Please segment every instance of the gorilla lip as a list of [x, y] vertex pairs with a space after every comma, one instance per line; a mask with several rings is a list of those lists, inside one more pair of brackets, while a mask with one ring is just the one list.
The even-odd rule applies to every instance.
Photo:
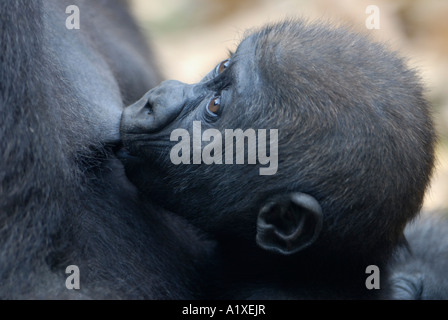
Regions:
[[129, 160], [133, 160], [140, 159], [137, 157], [132, 155], [128, 149], [124, 146], [122, 142], [121, 142], [116, 146], [114, 148], [114, 153], [119, 160], [124, 161]]

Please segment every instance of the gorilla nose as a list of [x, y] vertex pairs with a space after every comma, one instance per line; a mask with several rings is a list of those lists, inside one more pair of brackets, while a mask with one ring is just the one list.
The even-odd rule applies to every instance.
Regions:
[[185, 99], [185, 92], [188, 85], [173, 80], [169, 80], [150, 90], [138, 101], [124, 110], [122, 115], [121, 126], [121, 130], [122, 134], [135, 133], [133, 134], [152, 133], [160, 131], [172, 122], [179, 115], [183, 108]]

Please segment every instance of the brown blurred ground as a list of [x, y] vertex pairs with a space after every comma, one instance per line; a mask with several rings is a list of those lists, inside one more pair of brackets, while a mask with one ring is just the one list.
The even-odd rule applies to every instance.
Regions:
[[[448, 1], [440, 0], [378, 0], [374, 1], [356, 0], [274, 0], [132, 0], [134, 12], [154, 46], [154, 51], [166, 78], [172, 78], [191, 83], [197, 81], [227, 55], [227, 50], [234, 50], [246, 30], [289, 17], [303, 17], [311, 20], [323, 19], [352, 25], [355, 29], [368, 34], [375, 40], [385, 42], [391, 48], [400, 52], [402, 56], [408, 58], [410, 66], [418, 68], [427, 89], [427, 96], [433, 105], [435, 118], [440, 136], [440, 140], [437, 150], [438, 159], [437, 168], [432, 184], [425, 201], [425, 209], [448, 209], [448, 53]], [[365, 8], [372, 3], [380, 8], [380, 30], [367, 30], [365, 26]]]

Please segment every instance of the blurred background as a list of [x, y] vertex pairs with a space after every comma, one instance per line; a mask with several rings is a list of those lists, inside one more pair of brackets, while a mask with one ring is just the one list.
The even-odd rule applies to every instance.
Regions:
[[[165, 78], [175, 79], [189, 83], [197, 82], [219, 62], [227, 57], [228, 50], [234, 50], [246, 31], [269, 22], [275, 22], [288, 17], [301, 17], [312, 21], [319, 19], [350, 25], [354, 29], [368, 35], [375, 40], [385, 43], [390, 49], [399, 51], [401, 56], [407, 58], [410, 66], [417, 69], [426, 88], [426, 94], [433, 107], [434, 117], [440, 137], [437, 149], [437, 165], [431, 186], [427, 193], [424, 206], [424, 210], [448, 210], [448, 1], [442, 0], [279, 0], [132, 0], [132, 9], [152, 44], [155, 55]], [[366, 25], [366, 7], [375, 4], [380, 10], [379, 29], [367, 30]]]

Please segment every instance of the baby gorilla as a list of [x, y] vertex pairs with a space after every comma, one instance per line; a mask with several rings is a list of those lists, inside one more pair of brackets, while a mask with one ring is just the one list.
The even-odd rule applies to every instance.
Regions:
[[401, 60], [381, 46], [342, 28], [332, 28], [319, 24], [307, 25], [300, 21], [287, 21], [265, 27], [247, 36], [230, 57], [222, 62], [198, 83], [190, 85], [175, 81], [165, 81], [123, 112], [121, 131], [125, 150], [120, 153], [128, 176], [140, 190], [142, 195], [184, 217], [217, 240], [217, 262], [212, 271], [217, 279], [207, 298], [376, 298], [381, 290], [367, 290], [366, 285], [366, 266], [377, 265], [381, 271], [381, 279], [385, 279], [385, 264], [395, 248], [403, 242], [403, 230], [407, 222], [417, 215], [433, 168], [434, 131], [428, 107], [414, 72], [407, 69]]

